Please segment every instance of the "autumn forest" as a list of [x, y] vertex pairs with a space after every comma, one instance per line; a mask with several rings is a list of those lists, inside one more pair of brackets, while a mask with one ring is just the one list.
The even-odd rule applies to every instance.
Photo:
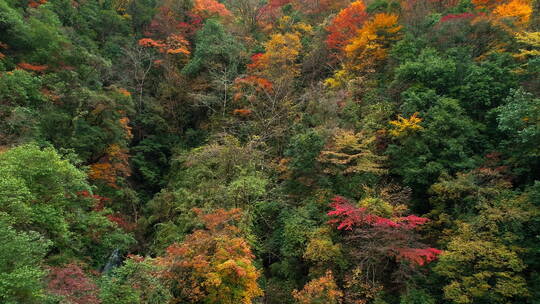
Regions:
[[540, 304], [540, 0], [0, 0], [0, 304]]

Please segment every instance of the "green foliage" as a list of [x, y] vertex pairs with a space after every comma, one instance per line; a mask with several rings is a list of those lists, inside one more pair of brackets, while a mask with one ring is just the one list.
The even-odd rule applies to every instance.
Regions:
[[81, 253], [93, 256], [95, 263], [101, 264], [113, 248], [125, 249], [132, 241], [131, 237], [121, 232], [101, 213], [90, 211], [94, 201], [79, 194], [90, 191], [90, 187], [87, 182], [85, 174], [66, 160], [63, 160], [53, 148], [40, 149], [37, 145], [25, 145], [8, 150], [0, 154], [0, 211], [6, 214], [16, 228], [36, 231], [52, 241], [55, 249], [59, 251], [60, 259]]
[[41, 78], [33, 75], [30, 73], [23, 70], [16, 70], [11, 73], [6, 73], [2, 75], [2, 80], [0, 83], [0, 99], [2, 99], [2, 104], [5, 105], [37, 108], [46, 101], [40, 91], [42, 84]]
[[134, 258], [126, 260], [122, 266], [114, 270], [112, 274], [104, 276], [100, 284], [101, 290], [100, 298], [103, 304], [154, 304], [167, 303], [172, 297], [169, 290], [165, 286], [164, 282], [158, 277], [155, 274], [159, 269], [154, 260], [150, 259], [145, 259], [135, 256]]
[[270, 181], [262, 165], [261, 154], [252, 146], [257, 143], [242, 144], [234, 137], [224, 134], [208, 144], [192, 150], [183, 152], [174, 162], [168, 185], [148, 203], [152, 216], [148, 218], [149, 222], [156, 227], [156, 249], [163, 249], [173, 240], [181, 240], [183, 236], [195, 224], [193, 220], [192, 208], [204, 208], [210, 210], [220, 207], [250, 209], [259, 201], [263, 201], [266, 195], [266, 189]]
[[202, 29], [197, 32], [195, 43], [195, 50], [191, 59], [187, 65], [182, 70], [183, 73], [190, 76], [194, 76], [204, 70], [211, 72], [223, 73], [224, 72], [228, 73], [234, 77], [239, 71], [242, 60], [241, 54], [245, 53], [244, 47], [236, 40], [236, 38], [226, 31], [219, 21], [212, 19], [208, 19], [205, 23]]
[[5, 214], [0, 213], [0, 300], [4, 303], [8, 304], [27, 303], [44, 303], [46, 296], [42, 279], [46, 273], [42, 266], [42, 261], [46, 254], [51, 243], [43, 238], [40, 234], [34, 231], [24, 232], [15, 230], [10, 224], [11, 220], [5, 217]]
[[508, 134], [509, 140], [508, 144], [512, 146], [518, 150], [522, 150], [524, 155], [534, 156], [538, 156], [538, 148], [536, 144], [540, 138], [540, 99], [532, 97], [532, 94], [526, 92], [522, 89], [512, 91], [508, 97], [505, 104], [497, 108], [497, 114], [498, 128], [503, 132]]
[[389, 146], [387, 151], [389, 155], [395, 172], [401, 176], [406, 184], [416, 189], [425, 189], [444, 172], [452, 174], [462, 170], [473, 168], [477, 163], [475, 156], [478, 146], [479, 134], [477, 125], [467, 116], [457, 100], [439, 96], [430, 90], [426, 91], [410, 89], [404, 93], [405, 100], [403, 107], [408, 115], [418, 112], [420, 117], [424, 120], [422, 124], [423, 130], [409, 137], [401, 139], [396, 143]]
[[406, 61], [396, 69], [396, 80], [403, 82], [409, 82], [426, 86], [434, 89], [439, 93], [445, 92], [449, 88], [455, 85], [458, 76], [457, 73], [457, 63], [451, 58], [446, 58], [442, 56], [434, 49], [426, 48], [412, 61]]
[[428, 294], [425, 290], [419, 289], [410, 289], [406, 294], [402, 295], [400, 300], [400, 304], [435, 304], [436, 300]]
[[289, 169], [292, 170], [295, 176], [299, 176], [312, 174], [315, 172], [316, 160], [324, 145], [324, 140], [320, 134], [314, 130], [310, 130], [306, 132], [298, 134], [292, 137], [288, 148], [283, 155], [290, 158]]
[[[524, 195], [517, 195], [505, 189], [509, 187], [496, 173], [480, 172], [460, 175], [454, 179], [444, 180], [432, 187], [440, 202], [445, 202], [447, 210], [457, 217], [455, 231], [449, 238], [447, 249], [434, 269], [436, 273], [445, 277], [450, 281], [443, 287], [445, 298], [456, 303], [471, 303], [477, 301], [485, 301], [493, 303], [506, 303], [508, 299], [523, 298], [530, 296], [524, 275], [525, 265], [523, 261], [522, 241], [528, 238], [527, 233], [533, 218], [540, 210]], [[471, 204], [466, 214], [459, 206], [465, 203]], [[441, 214], [438, 219], [450, 218]], [[449, 202], [453, 202], [453, 209]]]

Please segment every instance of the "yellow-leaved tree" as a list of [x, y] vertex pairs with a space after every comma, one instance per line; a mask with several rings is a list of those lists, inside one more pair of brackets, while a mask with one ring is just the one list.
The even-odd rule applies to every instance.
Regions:
[[390, 135], [397, 137], [402, 137], [423, 129], [423, 128], [420, 124], [422, 121], [417, 112], [407, 118], [400, 115], [399, 114], [397, 119], [389, 122], [392, 127], [389, 131]]
[[388, 171], [383, 168], [383, 163], [386, 159], [386, 156], [377, 155], [374, 151], [374, 144], [376, 137], [363, 132], [355, 133], [353, 131], [340, 129], [335, 134], [326, 149], [319, 154], [318, 161], [326, 166], [323, 172], [334, 175], [341, 174], [364, 173], [369, 173], [379, 175], [386, 173]]
[[341, 69], [336, 70], [333, 77], [327, 79], [325, 84], [332, 88], [337, 88], [343, 86], [358, 74], [366, 73], [374, 68], [376, 64], [386, 59], [388, 50], [391, 44], [399, 39], [402, 26], [398, 24], [398, 16], [394, 14], [382, 13], [378, 13], [363, 24], [354, 37], [350, 39], [344, 49], [346, 57], [342, 65]]
[[313, 280], [307, 283], [301, 291], [294, 290], [292, 294], [297, 303], [302, 304], [318, 304], [316, 303], [335, 304], [342, 303], [343, 293], [339, 289], [330, 270], [325, 275], [319, 278]]

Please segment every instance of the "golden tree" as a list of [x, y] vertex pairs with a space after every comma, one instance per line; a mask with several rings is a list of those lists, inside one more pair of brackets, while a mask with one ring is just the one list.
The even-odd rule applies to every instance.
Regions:
[[376, 137], [362, 132], [358, 133], [348, 130], [338, 130], [325, 150], [319, 154], [318, 161], [326, 166], [323, 172], [334, 175], [339, 174], [366, 173], [370, 173], [378, 175], [384, 174], [387, 170], [383, 168], [383, 163], [387, 157], [378, 155], [373, 152], [373, 148]]

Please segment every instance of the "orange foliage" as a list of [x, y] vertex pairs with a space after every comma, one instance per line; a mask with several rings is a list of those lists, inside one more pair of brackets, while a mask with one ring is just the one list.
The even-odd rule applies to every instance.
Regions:
[[362, 1], [355, 1], [348, 7], [344, 9], [335, 17], [330, 25], [326, 29], [329, 33], [326, 42], [328, 47], [331, 49], [342, 51], [352, 38], [356, 35], [359, 28], [367, 18], [366, 7]]
[[373, 19], [365, 23], [363, 27], [359, 30], [357, 34], [345, 48], [346, 53], [348, 58], [358, 61], [356, 66], [362, 67], [374, 62], [375, 61], [385, 59], [387, 55], [387, 49], [389, 41], [397, 40], [397, 35], [403, 26], [397, 24], [398, 19], [397, 15], [382, 13], [380, 13], [375, 15]]
[[56, 102], [56, 101], [60, 100], [61, 97], [50, 90], [46, 88], [44, 88], [39, 91], [45, 96], [46, 96], [51, 99], [51, 100]]
[[119, 119], [119, 122], [122, 127], [124, 131], [124, 137], [129, 140], [133, 138], [132, 129], [129, 125], [130, 120], [129, 119], [128, 117], [123, 117]]
[[339, 289], [335, 282], [331, 271], [327, 271], [325, 276], [313, 280], [307, 283], [301, 291], [295, 290], [292, 293], [293, 296], [298, 303], [303, 304], [314, 304], [318, 303], [333, 304], [337, 304], [342, 302], [341, 299], [343, 297], [343, 293]]
[[210, 18], [208, 17], [218, 16], [227, 17], [232, 16], [231, 12], [221, 3], [215, 0], [194, 0], [193, 14], [194, 13], [204, 18]]
[[34, 65], [29, 63], [23, 62], [22, 62], [17, 65], [17, 66], [22, 69], [24, 70], [36, 72], [43, 72], [47, 70], [49, 66], [45, 65]]
[[511, 0], [510, 2], [502, 4], [496, 7], [493, 11], [494, 15], [500, 18], [510, 18], [514, 19], [517, 25], [524, 25], [528, 23], [530, 19], [533, 10], [529, 1], [523, 0]]
[[188, 55], [191, 53], [190, 52], [187, 48], [189, 44], [189, 43], [183, 36], [176, 34], [172, 34], [166, 39], [166, 43], [167, 47], [165, 51], [168, 54], [181, 54]]
[[116, 177], [114, 173], [112, 165], [109, 163], [95, 163], [97, 164], [92, 164], [90, 167], [89, 178], [95, 180], [99, 180], [103, 181], [109, 185], [113, 187], [117, 187], [116, 182]]
[[121, 94], [127, 97], [131, 96], [131, 93], [127, 90], [124, 88], [118, 88], [117, 91]]
[[105, 156], [102, 157], [98, 163], [93, 164], [90, 166], [89, 177], [90, 179], [104, 182], [109, 186], [114, 188], [118, 188], [117, 181], [117, 177], [126, 177], [131, 175], [131, 170], [129, 166], [129, 154], [127, 153], [127, 149], [122, 148], [116, 144], [112, 144], [107, 148]]
[[156, 40], [149, 38], [143, 38], [139, 40], [138, 43], [141, 46], [147, 47], [151, 47], [160, 48], [165, 47], [165, 44], [160, 40]]
[[234, 115], [243, 116], [248, 116], [252, 114], [252, 110], [248, 109], [235, 109], [233, 112]]
[[237, 79], [235, 82], [236, 87], [240, 87], [244, 85], [252, 86], [256, 88], [258, 90], [267, 91], [271, 91], [272, 89], [272, 83], [269, 81], [267, 79], [255, 76], [248, 76], [246, 77]]
[[189, 43], [183, 36], [176, 34], [171, 34], [165, 41], [161, 40], [156, 40], [149, 38], [143, 38], [138, 41], [139, 46], [156, 48], [160, 53], [171, 54], [180, 54], [189, 55], [190, 51], [188, 49]]
[[232, 222], [239, 219], [241, 213], [240, 209], [225, 210], [221, 209], [207, 215], [200, 210], [195, 210], [201, 220], [205, 223], [206, 229], [196, 230], [181, 243], [176, 243], [167, 248], [166, 256], [158, 259], [158, 263], [165, 269], [159, 274], [172, 285], [177, 291], [175, 303], [221, 303], [234, 304], [238, 303], [251, 304], [253, 298], [262, 295], [262, 291], [257, 284], [259, 273], [253, 264], [254, 257], [247, 242], [241, 236], [241, 232]]
[[32, 8], [36, 8], [43, 4], [47, 3], [47, 0], [31, 0], [30, 2], [29, 0], [28, 6]]

